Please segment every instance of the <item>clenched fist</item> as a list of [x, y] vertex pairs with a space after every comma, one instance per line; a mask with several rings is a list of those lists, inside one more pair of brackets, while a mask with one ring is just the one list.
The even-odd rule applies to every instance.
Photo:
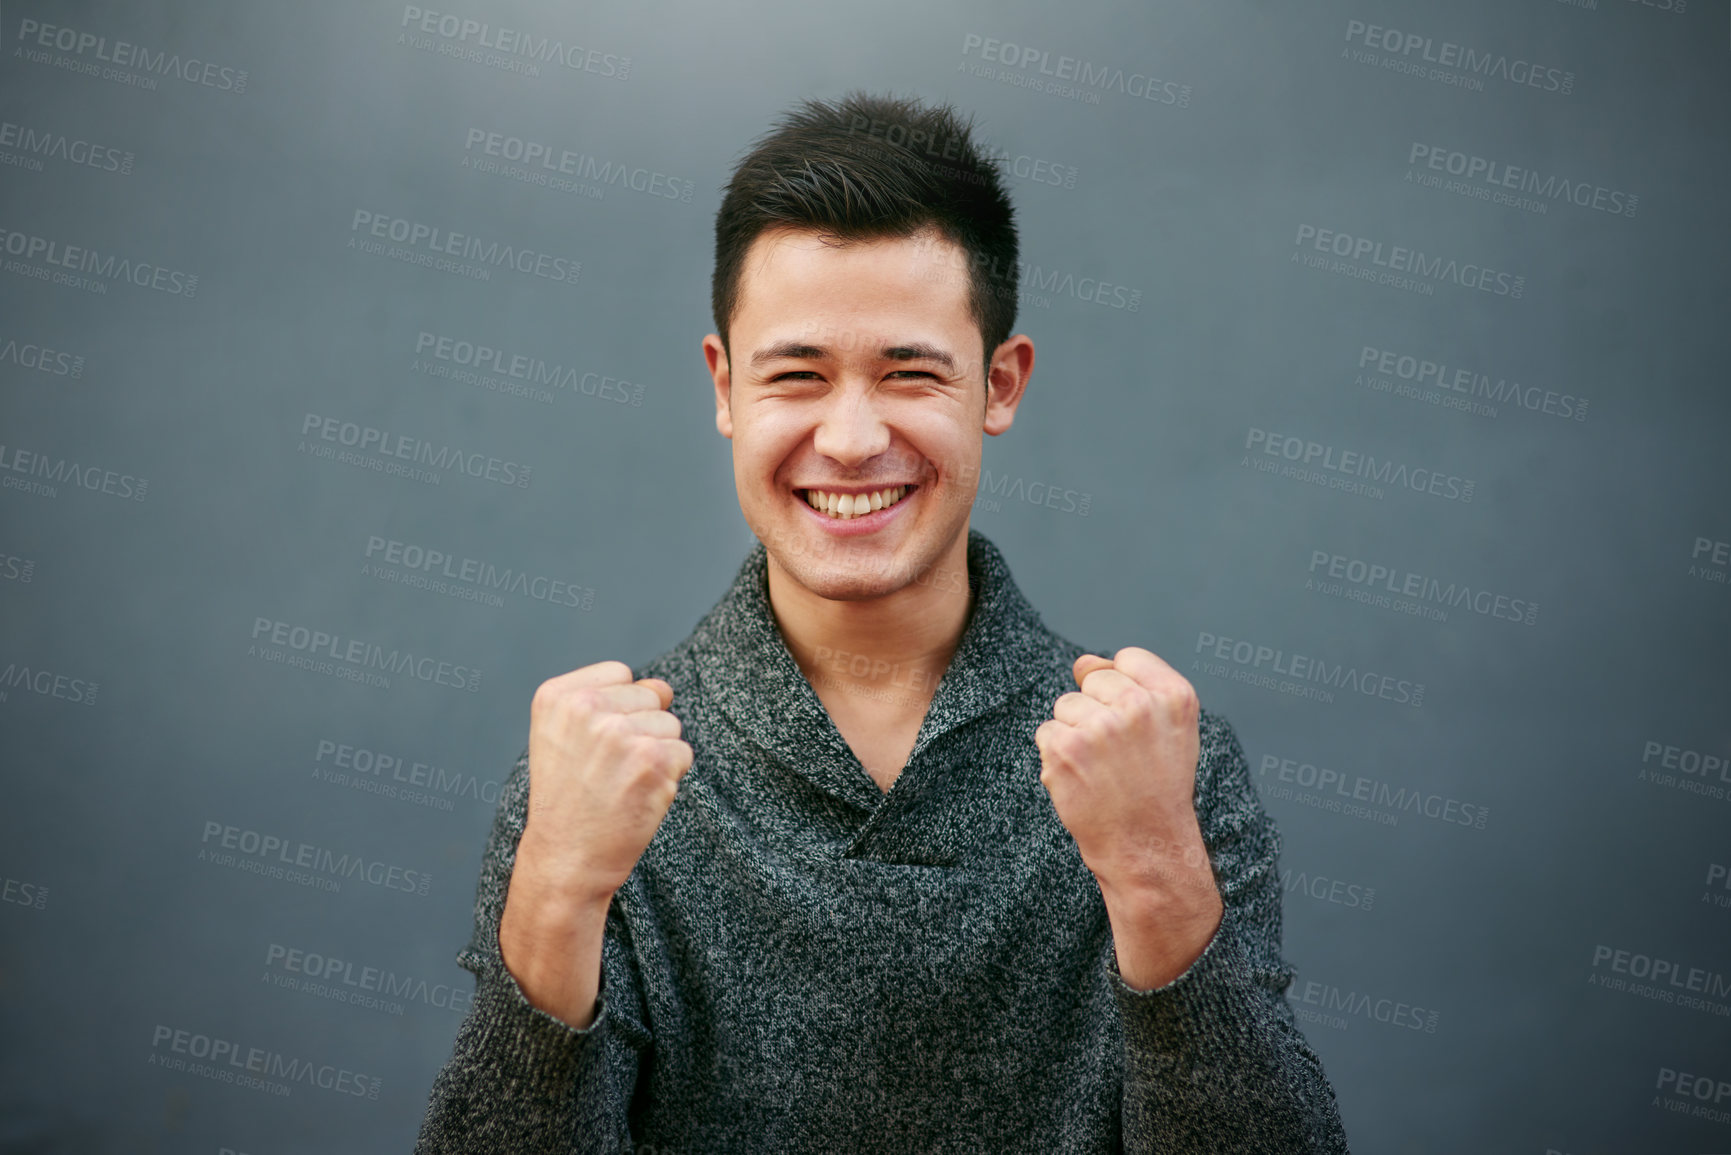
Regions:
[[673, 689], [662, 679], [632, 680], [630, 667], [617, 660], [588, 665], [542, 683], [532, 699], [528, 754], [529, 787], [528, 814], [518, 858], [533, 854], [537, 870], [546, 878], [613, 893], [626, 880], [665, 816], [694, 757], [691, 747], [680, 738], [681, 722], [669, 710]]
[[673, 689], [661, 679], [633, 680], [630, 668], [617, 660], [588, 665], [542, 683], [532, 699], [528, 757], [528, 813], [518, 846], [499, 929], [499, 947], [506, 966], [532, 1004], [581, 1030], [592, 1023], [599, 994], [601, 954], [607, 908], [615, 891], [625, 882], [664, 818], [693, 759], [693, 749], [680, 738], [682, 724], [670, 711]]
[[1199, 702], [1190, 682], [1149, 650], [1126, 646], [1109, 659], [1086, 653], [1072, 667], [1079, 689], [1057, 698], [1052, 718], [1042, 723], [1033, 734], [1043, 762], [1040, 777], [1057, 813], [1098, 882], [1107, 906], [1122, 977], [1140, 990], [1162, 985], [1183, 971], [1200, 954], [1220, 923], [1223, 907], [1194, 807], [1195, 778], [1199, 757]]

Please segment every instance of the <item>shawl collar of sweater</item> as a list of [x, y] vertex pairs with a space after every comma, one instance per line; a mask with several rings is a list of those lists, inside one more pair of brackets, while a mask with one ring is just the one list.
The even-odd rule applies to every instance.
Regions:
[[[851, 750], [786, 645], [768, 598], [766, 546], [757, 540], [728, 591], [692, 632], [692, 652], [707, 696], [711, 696], [751, 740], [837, 798], [873, 811], [885, 796]], [[973, 603], [957, 646], [937, 686], [906, 765], [912, 770], [924, 750], [943, 734], [990, 711], [1024, 688], [1050, 660], [1054, 648], [1068, 645], [1052, 635], [1016, 585], [1000, 552], [983, 534], [968, 529], [967, 568]]]

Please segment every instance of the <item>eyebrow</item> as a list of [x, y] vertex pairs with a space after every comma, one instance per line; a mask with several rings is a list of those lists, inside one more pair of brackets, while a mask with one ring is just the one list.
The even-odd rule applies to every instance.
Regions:
[[[796, 341], [783, 341], [755, 352], [750, 359], [750, 364], [755, 367], [780, 359], [826, 359], [831, 355], [827, 348]], [[883, 359], [896, 361], [929, 360], [942, 365], [954, 373], [956, 365], [951, 355], [940, 347], [920, 342], [884, 347], [878, 355]]]

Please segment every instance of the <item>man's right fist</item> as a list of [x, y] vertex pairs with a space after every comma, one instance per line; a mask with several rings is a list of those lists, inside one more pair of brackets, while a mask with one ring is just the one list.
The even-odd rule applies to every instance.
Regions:
[[532, 857], [538, 878], [558, 889], [610, 895], [623, 884], [655, 834], [693, 760], [693, 750], [681, 737], [681, 722], [670, 711], [673, 688], [660, 678], [634, 680], [626, 663], [609, 660], [583, 667], [541, 683], [532, 700], [528, 754], [529, 788], [528, 811], [517, 860]]

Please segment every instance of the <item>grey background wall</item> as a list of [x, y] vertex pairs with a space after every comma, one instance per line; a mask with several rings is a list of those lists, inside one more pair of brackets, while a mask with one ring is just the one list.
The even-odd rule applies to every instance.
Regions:
[[639, 664], [676, 643], [723, 591], [749, 545], [701, 363], [714, 212], [732, 161], [794, 99], [868, 87], [957, 102], [1004, 160], [1024, 231], [1022, 312], [1039, 361], [1016, 427], [988, 445], [975, 517], [1052, 626], [1089, 646], [1144, 645], [1176, 662], [1237, 729], [1283, 836], [1290, 999], [1331, 1074], [1358, 1151], [1703, 1152], [1731, 1145], [1731, 486], [1727, 482], [1731, 13], [1723, 0], [1409, 2], [757, 5], [748, 16], [697, 4], [5, 3], [0, 8], [0, 1048], [0, 1150], [40, 1152], [406, 1151], [473, 987], [457, 964], [496, 788], [525, 741], [529, 696], [541, 679], [610, 656]]

